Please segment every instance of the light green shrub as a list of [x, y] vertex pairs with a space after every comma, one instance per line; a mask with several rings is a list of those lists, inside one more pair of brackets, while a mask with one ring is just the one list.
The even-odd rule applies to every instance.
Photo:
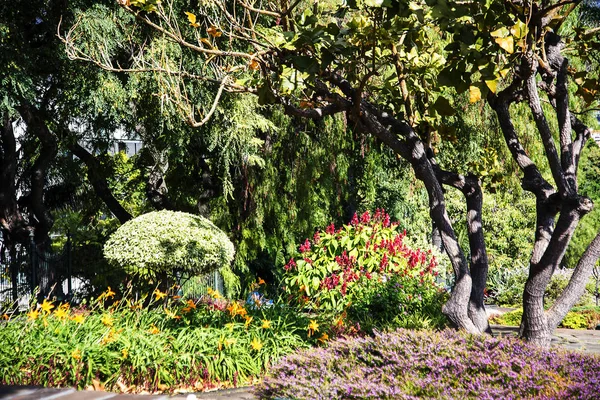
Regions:
[[122, 225], [109, 239], [104, 247], [104, 256], [113, 265], [123, 268], [126, 272], [142, 277], [152, 277], [179, 272], [198, 275], [207, 273], [220, 268], [227, 267], [233, 259], [234, 253], [234, 247], [227, 235], [206, 218], [181, 212], [176, 212], [163, 210], [144, 214]]

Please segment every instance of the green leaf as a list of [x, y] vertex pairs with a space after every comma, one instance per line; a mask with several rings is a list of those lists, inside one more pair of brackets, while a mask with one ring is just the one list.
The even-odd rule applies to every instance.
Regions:
[[455, 110], [451, 104], [449, 100], [442, 96], [439, 96], [435, 103], [434, 103], [433, 107], [437, 112], [440, 116], [450, 116], [454, 115], [456, 111]]

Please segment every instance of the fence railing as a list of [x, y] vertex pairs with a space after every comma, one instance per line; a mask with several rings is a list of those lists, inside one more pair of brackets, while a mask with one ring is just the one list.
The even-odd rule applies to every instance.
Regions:
[[[40, 251], [36, 245], [32, 236], [28, 245], [18, 244], [11, 246], [7, 246], [0, 235], [0, 309], [7, 304], [17, 304], [20, 309], [24, 309], [28, 307], [34, 293], [38, 296], [38, 300], [49, 295], [60, 300], [72, 301], [76, 302], [102, 291], [112, 283], [115, 287], [129, 279], [122, 270], [108, 267], [101, 268], [97, 266], [73, 265], [73, 253], [77, 246], [73, 247], [70, 237], [60, 251]], [[209, 287], [224, 293], [223, 279], [219, 271], [200, 276], [178, 275], [170, 278], [169, 286], [174, 285], [178, 287], [177, 293], [183, 297], [199, 297], [207, 293]]]

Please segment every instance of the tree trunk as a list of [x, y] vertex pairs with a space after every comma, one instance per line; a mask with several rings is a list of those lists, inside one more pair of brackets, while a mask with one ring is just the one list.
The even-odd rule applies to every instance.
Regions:
[[47, 170], [57, 154], [58, 148], [56, 135], [49, 130], [44, 120], [40, 115], [40, 111], [30, 104], [23, 102], [17, 108], [21, 116], [26, 123], [28, 132], [31, 132], [40, 140], [41, 146], [38, 157], [35, 161], [31, 170], [31, 192], [29, 201], [29, 205], [37, 221], [35, 228], [36, 244], [49, 243], [49, 233], [54, 223], [52, 215], [44, 203], [44, 192]]
[[23, 217], [18, 207], [16, 186], [17, 178], [17, 157], [16, 142], [12, 126], [13, 120], [9, 117], [8, 113], [4, 113], [2, 117], [2, 128], [0, 133], [0, 228], [3, 234], [4, 240], [13, 245], [16, 243], [26, 243], [29, 235], [29, 227], [27, 222]]
[[122, 224], [132, 219], [131, 215], [119, 202], [114, 196], [107, 182], [107, 174], [104, 167], [98, 159], [79, 144], [75, 142], [68, 145], [68, 147], [73, 153], [77, 157], [84, 162], [87, 167], [87, 172], [88, 178], [96, 194], [105, 204], [108, 208], [119, 221]]

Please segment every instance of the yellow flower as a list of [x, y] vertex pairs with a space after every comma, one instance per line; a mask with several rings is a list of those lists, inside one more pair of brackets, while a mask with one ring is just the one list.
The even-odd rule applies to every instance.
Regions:
[[122, 329], [117, 331], [113, 328], [112, 327], [102, 339], [100, 343], [104, 345], [113, 342], [117, 339], [118, 335], [122, 330]]
[[211, 288], [207, 288], [207, 293], [212, 297], [216, 299], [220, 299], [221, 297], [220, 293], [217, 291], [216, 291]]
[[51, 309], [54, 308], [54, 305], [46, 299], [44, 299], [44, 300], [40, 307], [46, 314], [50, 313]]
[[80, 350], [79, 349], [75, 349], [71, 354], [72, 358], [74, 358], [76, 360], [81, 360], [82, 355]]
[[121, 352], [122, 354], [122, 358], [125, 359], [128, 357], [129, 352], [128, 348], [123, 348]]
[[319, 342], [324, 343], [328, 340], [329, 340], [329, 337], [327, 333], [323, 333], [321, 337], [318, 340]]
[[85, 319], [83, 314], [76, 314], [71, 318], [72, 320], [73, 321], [79, 324], [82, 324], [84, 322], [84, 318]]
[[253, 349], [257, 351], [262, 350], [260, 349], [264, 346], [263, 345], [259, 339], [255, 337], [250, 344]]
[[157, 301], [166, 297], [167, 295], [166, 293], [159, 291], [161, 290], [155, 289], [153, 293], [155, 296], [155, 298]]
[[236, 324], [232, 323], [229, 323], [225, 324], [225, 327], [228, 328], [230, 332], [232, 332], [234, 328], [234, 325]]
[[106, 326], [113, 326], [114, 322], [114, 321], [111, 315], [107, 314], [104, 314], [101, 318], [101, 322]]
[[247, 316], [245, 318], [245, 324], [244, 324], [246, 329], [248, 328], [253, 319], [253, 317]]
[[169, 309], [165, 307], [164, 309], [165, 313], [169, 318], [174, 319], [181, 319], [181, 316], [177, 315], [176, 311], [169, 310]]
[[237, 339], [233, 338], [227, 338], [229, 339], [225, 339], [224, 343], [226, 347], [229, 346], [230, 346], [236, 343], [237, 341]]
[[271, 328], [271, 321], [269, 320], [263, 319], [262, 322], [262, 328], [267, 329]]
[[259, 277], [258, 280], [258, 285], [266, 285], [266, 284], [265, 280]]
[[150, 333], [152, 334], [156, 334], [160, 333], [160, 330], [153, 324], [152, 324], [150, 329], [149, 330]]
[[108, 288], [106, 292], [105, 291], [105, 296], [106, 298], [113, 297], [115, 296], [115, 292], [113, 291], [112, 290], [110, 286], [108, 286]]
[[37, 310], [31, 310], [31, 311], [27, 313], [28, 319], [31, 320], [35, 320], [37, 319], [39, 315], [39, 311]]
[[69, 316], [68, 315], [67, 309], [66, 309], [61, 306], [62, 307], [57, 308], [54, 313], [55, 317], [61, 320], [65, 319]]
[[311, 320], [307, 328], [308, 330], [308, 335], [309, 337], [313, 335], [314, 333], [318, 331], [319, 324], [315, 321], [317, 320]]

